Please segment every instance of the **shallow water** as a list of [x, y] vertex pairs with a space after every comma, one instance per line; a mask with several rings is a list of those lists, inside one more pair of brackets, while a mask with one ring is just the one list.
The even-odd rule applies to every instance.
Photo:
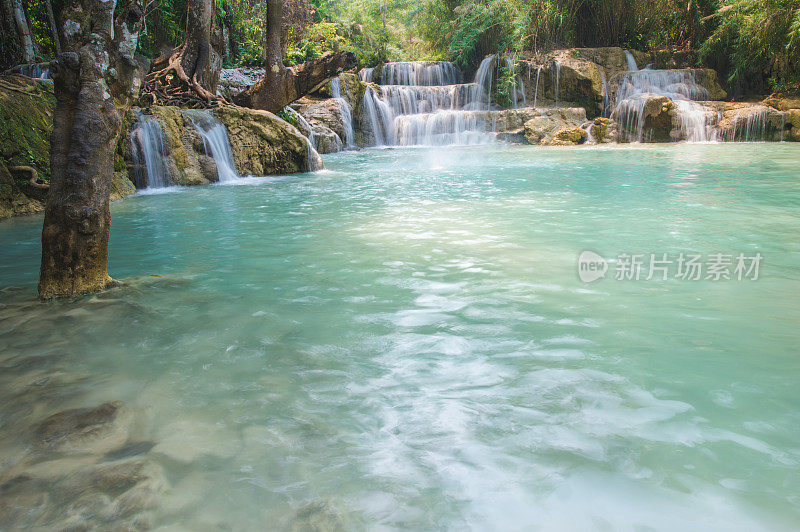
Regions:
[[[791, 530], [800, 525], [800, 359], [797, 352], [800, 317], [800, 152], [795, 146], [758, 144], [567, 148], [489, 148], [368, 150], [327, 156], [327, 171], [305, 176], [246, 180], [241, 186], [209, 186], [130, 198], [113, 206], [110, 273], [128, 286], [71, 303], [31, 304], [38, 272], [40, 216], [0, 222], [0, 288], [0, 316], [0, 362], [27, 360], [86, 376], [57, 399], [0, 404], [0, 430], [18, 445], [33, 419], [64, 409], [117, 398], [133, 405], [141, 419], [136, 438], [154, 442], [147, 455], [165, 468], [169, 487], [155, 514], [156, 525], [184, 524], [191, 530], [301, 527], [309, 521], [346, 529], [605, 530]], [[623, 253], [761, 253], [764, 257], [758, 281], [615, 281], [612, 276], [591, 285], [578, 280], [577, 256], [586, 249], [611, 258]]]

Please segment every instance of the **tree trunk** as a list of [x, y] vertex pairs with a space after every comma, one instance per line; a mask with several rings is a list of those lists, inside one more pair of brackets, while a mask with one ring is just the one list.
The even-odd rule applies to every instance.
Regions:
[[75, 296], [106, 288], [112, 281], [107, 272], [110, 219], [109, 200], [113, 169], [113, 154], [120, 128], [123, 106], [131, 101], [137, 64], [133, 58], [142, 17], [141, 6], [135, 2], [123, 9], [114, 26], [113, 15], [115, 2], [110, 0], [71, 0], [64, 10], [65, 27], [73, 30], [65, 33], [65, 52], [51, 64], [56, 98], [53, 131], [51, 138], [51, 177], [42, 235], [42, 259], [39, 283], [39, 296], [44, 299], [66, 296]]
[[46, 0], [46, 7], [48, 18], [49, 24], [51, 29], [54, 46], [57, 56], [59, 56], [62, 52], [59, 34], [54, 15], [51, 0]]
[[35, 62], [35, 54], [34, 45], [31, 33], [21, 0], [9, 0], [12, 14], [22, 52], [22, 58], [24, 63], [31, 63]]
[[282, 0], [268, 0], [266, 27], [267, 32], [264, 45], [265, 55], [265, 77], [237, 96], [234, 101], [237, 105], [276, 112], [308, 93], [321, 82], [343, 70], [357, 67], [357, 62], [352, 52], [327, 52], [317, 59], [292, 68], [286, 68], [283, 63], [282, 33], [281, 29], [283, 10]]
[[216, 95], [222, 60], [214, 45], [221, 50], [214, 31], [214, 5], [211, 0], [190, 0], [187, 10], [187, 22], [185, 39], [183, 43], [169, 54], [154, 60], [142, 91], [142, 105], [183, 105], [193, 107], [219, 106], [225, 103], [224, 99]]

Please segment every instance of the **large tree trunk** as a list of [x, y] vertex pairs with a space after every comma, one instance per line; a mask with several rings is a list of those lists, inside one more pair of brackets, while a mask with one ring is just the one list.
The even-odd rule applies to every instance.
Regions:
[[22, 0], [3, 0], [4, 3], [8, 1], [8, 6], [5, 7], [5, 11], [10, 12], [12, 16], [22, 52], [22, 59], [24, 63], [31, 63], [35, 62], [35, 52], [34, 45], [29, 24], [22, 4]]
[[113, 13], [115, 5], [114, 0], [71, 0], [64, 11], [64, 27], [74, 29], [65, 33], [65, 52], [51, 64], [56, 100], [53, 132], [51, 138], [51, 177], [42, 236], [42, 259], [39, 283], [39, 295], [43, 299], [84, 294], [104, 288], [112, 281], [107, 272], [108, 257], [107, 248], [110, 224], [109, 198], [113, 171], [113, 153], [119, 132], [124, 106], [130, 103], [138, 66], [133, 57], [142, 17], [141, 6], [136, 2], [128, 5], [121, 13], [114, 28]]
[[281, 0], [269, 0], [267, 11], [265, 48], [265, 77], [237, 96], [234, 101], [237, 105], [276, 112], [309, 92], [320, 83], [343, 70], [354, 68], [358, 65], [355, 56], [352, 52], [327, 52], [318, 58], [293, 68], [286, 68], [283, 63], [282, 31], [281, 27], [283, 5]]
[[214, 31], [214, 5], [211, 0], [190, 0], [187, 9], [187, 24], [184, 42], [170, 53], [154, 60], [142, 91], [142, 103], [146, 105], [181, 105], [193, 107], [217, 106], [225, 103], [224, 99], [216, 95], [222, 60], [214, 45], [221, 49], [218, 36]]

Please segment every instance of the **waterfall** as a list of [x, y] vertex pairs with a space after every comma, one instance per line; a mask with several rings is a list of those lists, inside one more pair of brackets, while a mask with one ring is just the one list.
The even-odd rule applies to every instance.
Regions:
[[676, 122], [682, 137], [691, 142], [701, 142], [718, 141], [718, 136], [715, 125], [719, 118], [717, 113], [696, 102], [708, 99], [708, 91], [697, 83], [694, 72], [689, 70], [655, 70], [646, 69], [631, 71], [623, 74], [617, 94], [617, 102], [612, 114], [616, 120], [623, 124], [629, 141], [644, 142], [644, 110], [648, 99], [657, 96], [665, 96], [676, 104]]
[[767, 128], [770, 108], [765, 105], [754, 108], [745, 108], [738, 111], [733, 121], [733, 126], [726, 136], [726, 141], [737, 142], [755, 142], [767, 140]]
[[491, 106], [491, 92], [493, 81], [494, 62], [495, 56], [491, 55], [482, 60], [476, 73], [474, 82], [475, 86], [474, 100], [479, 100], [485, 96], [486, 102], [486, 110], [490, 110]]
[[359, 71], [359, 79], [363, 82], [372, 82], [374, 77], [374, 68], [365, 68]]
[[331, 81], [331, 93], [334, 99], [340, 108], [343, 127], [345, 134], [345, 143], [348, 148], [354, 146], [355, 141], [351, 108], [348, 102], [341, 95], [341, 79], [335, 76]]
[[513, 73], [515, 81], [514, 89], [512, 95], [512, 108], [516, 109], [520, 108], [519, 101], [519, 96], [522, 95], [522, 108], [527, 104], [526, 100], [524, 83], [520, 77], [516, 75], [515, 58], [507, 55], [505, 59], [507, 68]]
[[604, 68], [598, 65], [598, 68], [600, 75], [603, 87], [604, 98], [603, 105], [603, 109], [601, 115], [602, 117], [606, 118], [608, 117], [609, 99], [609, 89], [605, 73]]
[[639, 70], [637, 63], [631, 52], [625, 49], [625, 54], [627, 66], [629, 72], [635, 72]]
[[181, 111], [191, 120], [203, 141], [206, 153], [214, 159], [217, 168], [219, 183], [225, 183], [234, 181], [240, 177], [236, 171], [226, 127], [208, 110], [197, 110], [188, 109]]
[[391, 145], [470, 145], [494, 141], [493, 126], [486, 121], [485, 111], [489, 109], [494, 57], [489, 56], [481, 63], [473, 83], [458, 83], [462, 76], [453, 63], [430, 62], [387, 63], [382, 70], [382, 83], [378, 89], [367, 87], [363, 101], [365, 119], [374, 131], [374, 146]]
[[539, 82], [542, 69], [542, 66], [539, 66], [537, 69], [536, 86], [535, 90], [534, 105], [534, 109], [535, 107], [536, 109], [538, 100]]
[[162, 127], [160, 123], [155, 117], [146, 115], [139, 111], [135, 111], [136, 121], [135, 126], [130, 135], [133, 147], [132, 152], [134, 162], [136, 187], [152, 189], [167, 187], [172, 184], [168, 160], [169, 154], [165, 144]]
[[561, 64], [557, 59], [555, 63], [556, 69], [556, 76], [555, 99], [555, 107], [558, 107], [560, 91], [560, 84]]
[[[314, 171], [314, 161], [320, 158], [319, 154], [317, 151], [317, 140], [313, 129], [309, 122], [298, 112], [289, 106], [284, 107], [284, 112], [292, 116], [296, 121], [299, 126], [297, 129], [304, 135], [307, 137], [307, 152], [309, 168], [309, 171]], [[308, 130], [308, 134], [304, 133]]]
[[410, 85], [425, 86], [448, 85], [459, 83], [459, 72], [455, 65], [449, 62], [438, 62], [416, 61], [414, 62], [390, 62], [383, 65], [381, 73], [381, 83], [385, 85]]

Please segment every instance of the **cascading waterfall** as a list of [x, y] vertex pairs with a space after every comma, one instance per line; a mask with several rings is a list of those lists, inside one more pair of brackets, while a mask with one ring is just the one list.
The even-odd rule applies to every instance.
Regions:
[[417, 61], [413, 62], [391, 62], [383, 65], [381, 73], [381, 85], [402, 85], [431, 86], [450, 85], [459, 83], [460, 73], [453, 63], [447, 62], [436, 62]]
[[226, 127], [208, 110], [197, 110], [187, 109], [182, 111], [191, 120], [203, 141], [206, 153], [214, 159], [217, 168], [219, 183], [229, 183], [240, 178], [236, 171]]
[[[286, 106], [283, 111], [292, 116], [300, 126], [298, 130], [307, 137], [307, 150], [309, 166], [312, 166], [312, 161], [319, 159], [319, 154], [317, 151], [317, 141], [315, 133], [311, 125], [299, 112], [288, 106]], [[306, 136], [305, 131], [309, 131]]]
[[359, 77], [361, 81], [366, 82], [372, 82], [374, 75], [374, 68], [365, 68], [359, 71]]
[[719, 113], [696, 102], [708, 99], [708, 91], [701, 85], [697, 83], [694, 72], [689, 70], [654, 70], [648, 69], [638, 70], [632, 56], [628, 52], [629, 62], [629, 69], [635, 69], [623, 74], [617, 94], [617, 103], [612, 114], [617, 121], [623, 124], [627, 140], [638, 142], [646, 141], [644, 129], [646, 103], [651, 98], [657, 96], [665, 96], [676, 104], [676, 121], [681, 137], [690, 142], [711, 142], [719, 140], [715, 125], [719, 119]]
[[[515, 59], [507, 55], [505, 59], [507, 68], [513, 73], [515, 81], [514, 89], [512, 95], [512, 108], [516, 109], [521, 107], [525, 107], [527, 103], [525, 93], [525, 88], [521, 77], [516, 75]], [[519, 105], [519, 97], [522, 96], [522, 106]]]
[[560, 90], [561, 63], [557, 59], [555, 64], [556, 68], [556, 75], [555, 98], [555, 107], [558, 107], [559, 102]]
[[[363, 101], [366, 118], [374, 133], [374, 145], [467, 145], [487, 143], [494, 140], [493, 125], [487, 122], [485, 111], [490, 109], [490, 99], [493, 70], [495, 66], [494, 56], [482, 60], [473, 83], [458, 83], [462, 76], [453, 63], [439, 62], [420, 62], [388, 63], [383, 66], [381, 73], [382, 84], [377, 91], [368, 86]], [[367, 76], [362, 69], [361, 78]]]
[[535, 108], [537, 107], [538, 99], [539, 85], [540, 77], [542, 69], [542, 65], [537, 68], [536, 86], [535, 88], [534, 103], [533, 107]]
[[[739, 111], [734, 119], [733, 126], [726, 136], [725, 140], [733, 142], [758, 142], [767, 140], [767, 130], [769, 114], [769, 107], [764, 106], [755, 109], [751, 108], [746, 108]], [[783, 116], [785, 120], [785, 112]]]
[[345, 135], [345, 144], [348, 148], [354, 146], [355, 140], [352, 115], [350, 104], [341, 95], [341, 79], [335, 76], [331, 81], [331, 93], [334, 99], [337, 103], [340, 109]]
[[136, 187], [152, 189], [163, 188], [172, 184], [168, 159], [169, 154], [165, 144], [162, 127], [158, 119], [150, 115], [146, 115], [139, 111], [135, 111], [136, 123], [130, 135], [133, 147], [132, 152], [134, 162]]
[[635, 72], [639, 70], [637, 63], [634, 57], [630, 51], [625, 50], [625, 54], [627, 66], [629, 72]]

